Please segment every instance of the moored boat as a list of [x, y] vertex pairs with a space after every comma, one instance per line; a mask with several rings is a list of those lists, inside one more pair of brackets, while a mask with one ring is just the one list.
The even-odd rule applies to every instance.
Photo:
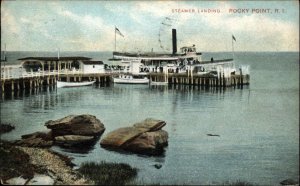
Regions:
[[152, 82], [151, 80], [150, 85], [168, 85], [168, 82], [166, 81], [159, 82], [153, 81]]
[[84, 86], [93, 85], [91, 84], [95, 83], [95, 81], [91, 81], [79, 82], [69, 82], [57, 81], [57, 88], [68, 87], [73, 87]]
[[145, 76], [136, 75], [126, 74], [120, 74], [119, 76], [115, 77], [113, 77], [113, 81], [114, 83], [125, 84], [147, 84], [149, 83], [149, 79]]

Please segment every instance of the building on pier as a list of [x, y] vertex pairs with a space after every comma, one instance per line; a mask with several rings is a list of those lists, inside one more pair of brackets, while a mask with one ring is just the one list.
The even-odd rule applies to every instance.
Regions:
[[59, 72], [66, 71], [73, 72], [75, 71], [85, 73], [104, 73], [104, 65], [102, 61], [91, 61], [91, 58], [78, 56], [72, 56], [70, 57], [32, 57], [20, 58], [23, 71], [28, 72], [39, 72], [39, 71], [43, 72], [48, 71], [55, 72]]

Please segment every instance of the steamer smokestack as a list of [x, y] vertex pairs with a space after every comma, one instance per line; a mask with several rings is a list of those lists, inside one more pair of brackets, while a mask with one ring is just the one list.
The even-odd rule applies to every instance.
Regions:
[[172, 52], [173, 55], [177, 53], [177, 42], [176, 29], [172, 29], [172, 39], [173, 53]]

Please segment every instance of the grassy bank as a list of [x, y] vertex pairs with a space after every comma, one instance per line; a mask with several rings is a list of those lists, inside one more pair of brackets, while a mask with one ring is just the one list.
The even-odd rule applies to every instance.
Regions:
[[101, 163], [87, 162], [82, 164], [78, 170], [78, 171], [86, 177], [94, 181], [96, 185], [123, 185], [127, 183], [137, 176], [137, 169], [130, 166], [126, 164], [120, 163], [107, 163], [102, 161]]

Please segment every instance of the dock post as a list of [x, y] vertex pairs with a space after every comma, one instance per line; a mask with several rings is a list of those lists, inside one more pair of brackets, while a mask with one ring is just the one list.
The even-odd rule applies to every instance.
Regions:
[[233, 80], [234, 86], [234, 87], [238, 85], [237, 84], [236, 78], [235, 76]]
[[5, 85], [5, 81], [2, 81], [1, 85], [2, 91], [3, 94], [5, 90], [4, 86], [5, 88], [4, 83]]
[[18, 79], [17, 84], [17, 90], [20, 90], [20, 83]]
[[243, 75], [241, 73], [241, 83], [242, 87], [244, 82], [243, 81]]
[[223, 73], [223, 87], [226, 87], [226, 80], [224, 72]]
[[25, 89], [25, 79], [22, 79], [22, 88]]
[[223, 87], [223, 78], [224, 77], [220, 76], [220, 87]]
[[14, 80], [12, 80], [11, 83], [11, 90], [14, 91]]

